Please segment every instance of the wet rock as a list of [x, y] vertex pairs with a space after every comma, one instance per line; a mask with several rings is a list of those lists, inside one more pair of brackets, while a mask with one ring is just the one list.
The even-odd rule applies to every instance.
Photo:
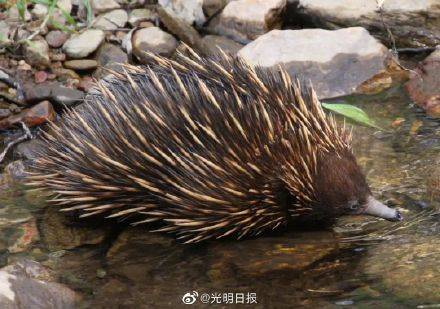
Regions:
[[[367, 28], [374, 35], [380, 37], [384, 43], [389, 43], [388, 35], [384, 28], [381, 15], [378, 10], [376, 1], [352, 0], [329, 1], [323, 0], [289, 0], [293, 5], [291, 14], [303, 16], [303, 19], [313, 22], [315, 26], [331, 29], [335, 29], [354, 26], [361, 26]], [[429, 46], [434, 46], [440, 43], [440, 8], [437, 1], [424, 1], [401, 0], [397, 1], [382, 1], [383, 14], [383, 18], [397, 41], [398, 46], [406, 47], [411, 46], [418, 47], [426, 45]]]
[[13, 264], [0, 269], [0, 285], [2, 289], [0, 293], [0, 308], [12, 308], [75, 308], [76, 304], [81, 298], [75, 292], [64, 285], [54, 282], [53, 276], [43, 267], [38, 263], [24, 258]]
[[81, 59], [79, 60], [72, 60], [66, 61], [64, 62], [64, 66], [69, 69], [77, 70], [78, 71], [87, 70], [91, 70], [96, 68], [98, 64], [99, 63], [95, 60], [91, 59]]
[[232, 55], [237, 55], [238, 51], [244, 46], [234, 41], [222, 36], [212, 35], [208, 35], [204, 37], [203, 36], [202, 43], [203, 45], [206, 49], [205, 53], [208, 54], [214, 54], [218, 53], [218, 49], [220, 48], [221, 49], [225, 52]]
[[141, 61], [145, 60], [143, 53], [145, 51], [153, 52], [159, 54], [163, 56], [170, 56], [174, 51], [177, 47], [177, 40], [171, 35], [163, 31], [157, 27], [152, 27], [148, 28], [143, 28], [135, 32], [132, 38], [133, 48], [133, 52]]
[[65, 213], [60, 212], [57, 207], [47, 207], [43, 216], [43, 219], [40, 224], [40, 229], [42, 237], [45, 243], [51, 251], [75, 248], [84, 245], [92, 245], [101, 243], [104, 239], [109, 231], [109, 226], [101, 227], [81, 222], [74, 224], [75, 218], [65, 215]]
[[435, 118], [440, 118], [440, 48], [439, 48], [423, 61], [411, 76], [410, 80], [405, 84], [405, 88], [408, 94], [414, 102], [425, 110], [427, 114]]
[[18, 114], [10, 116], [7, 118], [0, 120], [0, 129], [8, 129], [14, 126], [19, 125], [20, 122], [24, 122], [28, 127], [32, 127], [40, 125], [48, 121], [52, 121], [55, 116], [55, 112], [52, 105], [49, 101], [44, 101], [30, 108], [25, 109]]
[[76, 105], [82, 102], [83, 96], [84, 98], [84, 93], [81, 91], [74, 89], [62, 86], [57, 84], [58, 85], [53, 86], [51, 90], [51, 98], [55, 104], [57, 104], [63, 107], [67, 107]]
[[43, 145], [41, 140], [39, 139], [31, 139], [33, 140], [26, 141], [19, 144], [15, 147], [14, 152], [15, 156], [26, 160], [30, 160], [34, 159], [37, 155], [38, 151], [41, 149], [42, 145]]
[[96, 20], [94, 24], [94, 28], [105, 30], [116, 30], [116, 29], [124, 27], [127, 22], [128, 18], [128, 15], [126, 11], [121, 9], [117, 9], [119, 10], [114, 10], [104, 14], [100, 15]]
[[278, 29], [281, 27], [283, 16], [286, 6], [286, 0], [239, 0], [229, 2], [223, 10], [220, 15], [215, 18], [210, 24], [209, 29], [218, 34], [229, 37], [239, 42], [246, 43], [273, 29]]
[[317, 93], [320, 98], [330, 98], [354, 93], [359, 85], [385, 70], [389, 62], [390, 55], [386, 47], [380, 43], [363, 28], [357, 27], [331, 31], [319, 29], [289, 30], [274, 30], [260, 37], [240, 50], [239, 55], [248, 60], [251, 64], [266, 67], [272, 67], [282, 64], [293, 77], [300, 73], [305, 80], [311, 80]]
[[49, 51], [49, 46], [45, 40], [36, 40], [34, 41], [30, 41], [25, 44], [25, 59], [28, 64], [39, 67], [46, 67], [50, 64]]
[[71, 36], [63, 45], [63, 50], [69, 57], [74, 58], [83, 58], [87, 56], [93, 52], [97, 49], [104, 39], [105, 35], [103, 31], [99, 29], [89, 29], [80, 34]]
[[31, 103], [37, 102], [43, 100], [50, 100], [57, 104], [64, 106], [68, 106], [79, 103], [82, 99], [85, 94], [81, 91], [65, 87], [59, 83], [54, 82], [40, 85], [27, 84], [24, 88], [26, 96], [26, 102]]
[[171, 11], [159, 7], [158, 12], [160, 19], [167, 29], [182, 41], [191, 47], [199, 51], [203, 51], [205, 49], [201, 41], [201, 37], [197, 31], [190, 25]]
[[203, 0], [159, 0], [158, 2], [163, 8], [171, 13], [176, 15], [188, 24], [193, 24], [194, 22], [198, 25], [202, 25], [205, 21], [205, 15], [204, 17], [202, 6]]
[[23, 223], [16, 227], [14, 235], [9, 237], [10, 242], [13, 242], [9, 245], [8, 249], [10, 253], [18, 253], [27, 251], [35, 242], [39, 240], [39, 235], [37, 227], [35, 218], [33, 218], [28, 221]]
[[90, 2], [94, 12], [99, 13], [106, 12], [111, 10], [120, 8], [120, 6], [118, 2], [114, 0], [91, 0]]
[[232, 0], [204, 0], [202, 6], [205, 16], [210, 17], [215, 14], [221, 11], [229, 2], [234, 1]]
[[[290, 239], [287, 237], [278, 237], [272, 238], [266, 237], [250, 240], [245, 244], [240, 242], [215, 244], [211, 251], [213, 253], [212, 260], [214, 261], [208, 274], [213, 281], [222, 280], [228, 280], [228, 274], [239, 272], [248, 276], [263, 276], [278, 271], [288, 272], [306, 269], [310, 265], [328, 255], [336, 250], [338, 246], [336, 241], [324, 241], [332, 239], [331, 233], [321, 232], [309, 233], [302, 240], [299, 233]], [[251, 247], [252, 250], [245, 249]]]
[[68, 34], [65, 32], [58, 30], [53, 30], [48, 33], [45, 38], [49, 46], [53, 48], [58, 48], [62, 46], [66, 41], [68, 38]]
[[402, 239], [398, 240], [383, 242], [373, 250], [369, 250], [369, 255], [364, 263], [363, 268], [367, 274], [376, 278], [377, 285], [380, 290], [384, 290], [401, 300], [410, 300], [419, 304], [434, 303], [440, 302], [440, 282], [438, 278], [440, 247], [440, 240], [438, 236], [432, 236], [406, 235]]
[[151, 10], [147, 9], [135, 9], [131, 11], [129, 15], [128, 22], [129, 23], [131, 27], [135, 27], [139, 25], [140, 22], [145, 21], [152, 21], [156, 18], [155, 17]]
[[160, 267], [160, 265], [146, 262], [152, 260], [167, 253], [171, 248], [177, 256], [183, 249], [174, 247], [175, 241], [173, 238], [149, 232], [142, 228], [128, 228], [120, 234], [108, 252], [106, 257], [108, 264], [110, 273], [123, 276], [141, 284], [148, 275], [151, 270]]

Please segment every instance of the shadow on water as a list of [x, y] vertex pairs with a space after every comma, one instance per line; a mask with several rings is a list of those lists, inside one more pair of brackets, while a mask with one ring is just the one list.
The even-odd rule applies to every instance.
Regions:
[[54, 270], [59, 280], [83, 294], [83, 308], [155, 308], [184, 306], [181, 297], [188, 292], [197, 291], [199, 299], [196, 304], [201, 307], [201, 294], [209, 294], [209, 302], [221, 300], [221, 306], [235, 307], [227, 304], [243, 295], [245, 303], [251, 301], [249, 293], [255, 293], [258, 304], [252, 307], [269, 308], [299, 307], [312, 308], [336, 308], [353, 305], [359, 308], [381, 307], [390, 308], [428, 308], [440, 303], [440, 226], [438, 197], [430, 179], [440, 176], [440, 171], [435, 171], [440, 162], [440, 122], [430, 119], [411, 105], [401, 88], [397, 87], [379, 95], [349, 97], [342, 100], [361, 107], [388, 132], [381, 132], [356, 126], [354, 130], [354, 150], [376, 196], [391, 206], [400, 208], [407, 219], [404, 223], [395, 224], [367, 217], [342, 217], [335, 226], [323, 230], [291, 231], [240, 241], [218, 241], [197, 245], [181, 245], [168, 236], [148, 233], [142, 228], [121, 228], [117, 230], [111, 227], [69, 224], [57, 214], [44, 208], [43, 199], [17, 188], [4, 192], [0, 199], [0, 263], [4, 264], [22, 256], [27, 256]]

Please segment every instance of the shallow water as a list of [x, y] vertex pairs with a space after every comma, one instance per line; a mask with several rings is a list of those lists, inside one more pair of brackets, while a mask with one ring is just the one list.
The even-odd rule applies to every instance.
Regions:
[[[257, 308], [309, 307], [337, 308], [344, 307], [368, 308], [375, 306], [382, 308], [440, 308], [440, 217], [432, 213], [440, 208], [435, 189], [440, 170], [434, 172], [440, 162], [440, 122], [429, 118], [411, 104], [399, 86], [376, 96], [356, 96], [339, 100], [354, 104], [364, 109], [386, 131], [354, 126], [354, 150], [376, 196], [394, 207], [399, 207], [407, 220], [402, 224], [395, 224], [366, 217], [342, 218], [332, 230], [290, 231], [242, 241], [218, 241], [194, 246], [182, 245], [165, 236], [150, 234], [138, 227], [116, 231], [103, 227], [92, 228], [87, 224], [65, 226], [61, 218], [44, 208], [44, 199], [33, 194], [23, 192], [21, 186], [2, 191], [0, 198], [0, 266], [24, 256], [37, 260], [54, 271], [60, 281], [77, 290], [83, 298], [80, 308], [155, 308], [183, 306], [182, 297], [185, 293], [196, 291], [198, 295], [195, 305], [202, 306], [202, 300], [221, 302], [216, 306], [239, 307], [238, 302], [250, 303], [256, 296]], [[398, 118], [404, 118], [403, 122], [397, 127]]]

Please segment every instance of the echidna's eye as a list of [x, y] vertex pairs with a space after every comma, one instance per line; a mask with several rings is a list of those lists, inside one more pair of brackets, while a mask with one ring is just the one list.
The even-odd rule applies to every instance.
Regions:
[[353, 200], [349, 202], [348, 205], [351, 210], [356, 210], [358, 209], [360, 205], [359, 201], [355, 200]]

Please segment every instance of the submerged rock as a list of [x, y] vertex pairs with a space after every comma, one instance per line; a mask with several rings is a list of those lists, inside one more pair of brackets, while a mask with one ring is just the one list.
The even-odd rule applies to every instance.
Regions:
[[440, 302], [440, 283], [439, 276], [440, 262], [439, 258], [440, 254], [440, 239], [438, 235], [430, 236], [407, 235], [400, 240], [391, 242], [384, 242], [377, 246], [374, 250], [370, 250], [364, 266], [366, 274], [381, 279], [378, 283], [382, 290], [402, 300], [410, 300], [419, 304], [435, 304]]
[[0, 269], [0, 307], [5, 309], [24, 308], [74, 308], [80, 298], [75, 292], [66, 286], [59, 283], [55, 282], [53, 277], [48, 270], [36, 262], [26, 259], [22, 259], [13, 264]]
[[405, 88], [408, 94], [414, 102], [425, 110], [427, 114], [435, 118], [440, 118], [440, 49], [437, 49], [421, 63], [419, 67], [413, 72], [409, 81], [405, 84]]
[[359, 26], [365, 27], [375, 35], [381, 37], [383, 42], [389, 43], [388, 33], [384, 28], [383, 21], [384, 20], [396, 39], [399, 46], [405, 47], [412, 46], [416, 47], [423, 46], [434, 46], [440, 43], [440, 7], [437, 0], [416, 1], [412, 0], [388, 0], [382, 1], [383, 14], [383, 20], [377, 7], [377, 1], [371, 0], [340, 0], [336, 1], [320, 0], [290, 0], [292, 9], [291, 13], [297, 16], [304, 16], [299, 20], [307, 20], [312, 22], [316, 26], [331, 29], [337, 29], [346, 27]]
[[290, 75], [294, 77], [300, 74], [304, 80], [311, 80], [315, 90], [321, 99], [341, 96], [354, 93], [360, 85], [386, 69], [390, 59], [390, 54], [387, 48], [370, 35], [364, 28], [355, 27], [332, 31], [319, 29], [289, 30], [274, 30], [260, 37], [240, 50], [239, 55], [248, 60], [251, 64], [266, 67], [275, 67], [281, 64], [286, 68]]
[[279, 29], [282, 23], [282, 19], [286, 6], [286, 0], [239, 0], [229, 2], [218, 17], [211, 22], [209, 28], [217, 34], [229, 37], [241, 43], [246, 43], [273, 29]]

